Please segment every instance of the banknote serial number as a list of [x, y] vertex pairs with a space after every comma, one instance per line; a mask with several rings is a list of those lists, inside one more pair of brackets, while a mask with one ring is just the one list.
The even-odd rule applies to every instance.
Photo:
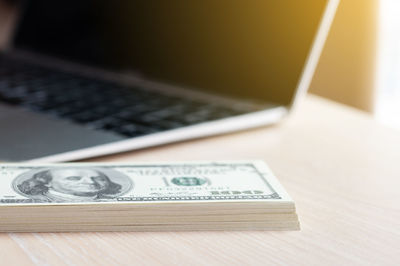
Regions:
[[15, 203], [40, 203], [44, 202], [42, 200], [30, 199], [0, 199], [0, 203], [8, 203], [6, 204]]

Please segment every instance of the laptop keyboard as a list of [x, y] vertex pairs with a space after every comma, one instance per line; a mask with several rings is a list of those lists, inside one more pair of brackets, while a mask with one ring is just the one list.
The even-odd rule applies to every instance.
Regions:
[[240, 110], [236, 108], [231, 108], [209, 103], [147, 90], [139, 87], [129, 87], [106, 81], [85, 77], [24, 62], [3, 57], [0, 57], [0, 102], [18, 106], [37, 112], [49, 114], [55, 117], [72, 121], [94, 129], [109, 131], [128, 137], [134, 137], [177, 128], [204, 122], [242, 114], [253, 110]]

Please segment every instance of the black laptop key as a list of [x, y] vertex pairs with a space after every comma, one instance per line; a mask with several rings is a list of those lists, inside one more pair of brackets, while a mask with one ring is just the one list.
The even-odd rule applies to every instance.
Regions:
[[18, 105], [21, 101], [21, 99], [17, 97], [12, 96], [8, 96], [2, 95], [0, 93], [0, 100], [9, 104], [14, 105]]
[[75, 114], [70, 115], [69, 118], [74, 121], [78, 123], [82, 123], [83, 124], [91, 122], [104, 118], [105, 117], [101, 114], [90, 111], [84, 111], [86, 112], [82, 112]]
[[58, 108], [49, 109], [49, 113], [56, 116], [63, 117], [68, 117], [74, 114], [79, 113], [79, 109], [78, 111], [77, 109], [67, 105], [68, 106], [56, 107]]
[[28, 99], [30, 100], [26, 101], [23, 103], [21, 105], [26, 108], [29, 109], [36, 111], [43, 111], [51, 109], [55, 107], [56, 105], [52, 102], [44, 100], [38, 100]]
[[110, 117], [108, 117], [106, 118], [97, 120], [91, 123], [88, 123], [88, 126], [94, 129], [110, 130], [114, 130], [119, 128], [125, 125], [125, 121]]
[[150, 127], [146, 127], [144, 126], [131, 123], [127, 124], [126, 124], [114, 130], [118, 133], [125, 136], [130, 137], [134, 137], [138, 136], [145, 135], [157, 132], [158, 130], [155, 129]]
[[119, 108], [115, 108], [106, 104], [99, 104], [96, 106], [92, 106], [86, 110], [92, 112], [96, 114], [102, 115], [104, 117], [111, 116], [119, 112]]

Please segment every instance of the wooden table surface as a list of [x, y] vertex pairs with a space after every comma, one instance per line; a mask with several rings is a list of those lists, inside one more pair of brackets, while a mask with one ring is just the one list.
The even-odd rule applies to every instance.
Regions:
[[379, 125], [368, 115], [353, 109], [313, 96], [308, 96], [292, 116], [279, 125], [220, 136], [100, 158], [91, 161], [117, 161], [184, 160], [245, 159], [260, 158], [267, 162], [296, 203], [302, 231], [280, 232], [243, 231], [239, 232], [190, 232], [58, 233], [26, 233], [0, 234], [0, 265], [152, 265], [156, 264], [195, 265], [233, 264], [248, 265], [400, 265], [400, 132], [388, 129]]

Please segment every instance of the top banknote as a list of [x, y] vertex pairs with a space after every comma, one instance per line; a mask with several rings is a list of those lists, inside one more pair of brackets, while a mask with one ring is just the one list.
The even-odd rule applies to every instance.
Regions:
[[119, 164], [115, 163], [77, 163], [40, 165], [36, 164], [0, 164], [0, 205], [29, 205], [70, 204], [127, 203], [198, 202], [210, 203], [215, 202], [259, 202], [292, 203], [291, 199], [264, 162], [260, 161], [223, 161], [215, 162], [145, 163]]

